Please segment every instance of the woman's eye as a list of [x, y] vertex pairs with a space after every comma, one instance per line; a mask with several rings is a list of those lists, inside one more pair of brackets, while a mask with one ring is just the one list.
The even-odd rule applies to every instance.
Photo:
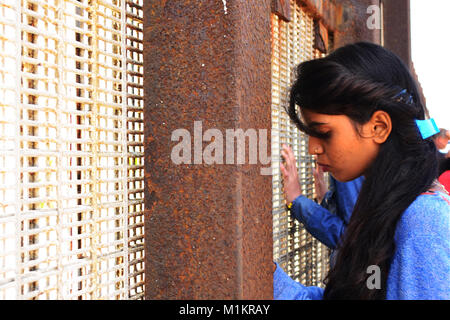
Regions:
[[321, 129], [323, 130], [312, 129], [307, 127], [306, 126], [304, 130], [301, 130], [306, 133], [308, 135], [316, 138], [323, 139], [329, 139], [331, 136], [331, 130], [328, 130], [328, 131]]
[[318, 132], [317, 134], [318, 136], [316, 137], [323, 139], [329, 139], [331, 136], [331, 131], [327, 131], [329, 132]]

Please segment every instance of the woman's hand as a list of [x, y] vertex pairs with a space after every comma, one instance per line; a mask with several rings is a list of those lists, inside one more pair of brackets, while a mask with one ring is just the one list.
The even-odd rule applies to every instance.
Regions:
[[321, 203], [327, 191], [328, 191], [324, 175], [324, 173], [321, 166], [317, 165], [316, 166], [313, 170], [314, 181], [317, 198], [319, 204]]
[[283, 180], [284, 192], [287, 203], [291, 202], [301, 194], [301, 189], [299, 181], [297, 168], [296, 165], [296, 160], [293, 152], [291, 148], [284, 144], [282, 145], [281, 156], [285, 159], [285, 164], [280, 164], [281, 171]]

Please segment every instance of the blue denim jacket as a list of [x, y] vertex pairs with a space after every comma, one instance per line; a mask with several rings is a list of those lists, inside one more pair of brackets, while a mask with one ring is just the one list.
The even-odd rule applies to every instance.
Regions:
[[291, 210], [292, 217], [303, 223], [307, 231], [313, 235], [317, 239], [331, 249], [336, 249], [337, 245], [347, 226], [364, 180], [364, 177], [360, 177], [354, 180], [344, 183], [338, 181], [331, 177], [330, 184], [330, 189], [326, 194], [320, 205], [304, 196], [301, 195], [294, 200]]

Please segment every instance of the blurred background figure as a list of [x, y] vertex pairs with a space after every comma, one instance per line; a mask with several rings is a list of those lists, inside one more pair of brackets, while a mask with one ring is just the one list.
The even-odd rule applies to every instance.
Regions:
[[445, 129], [441, 128], [439, 133], [434, 136], [433, 140], [439, 152], [438, 156], [439, 166], [438, 180], [445, 188], [450, 193], [450, 154], [449, 145], [450, 135], [450, 131]]
[[447, 129], [440, 128], [440, 132], [434, 136], [434, 141], [438, 150], [442, 153], [444, 153], [449, 157], [448, 145], [450, 138], [450, 130], [445, 130]]

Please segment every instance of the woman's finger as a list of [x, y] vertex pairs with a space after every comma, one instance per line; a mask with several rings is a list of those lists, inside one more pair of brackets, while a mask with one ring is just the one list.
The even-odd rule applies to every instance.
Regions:
[[287, 156], [288, 155], [290, 158], [290, 146], [289, 146], [285, 144], [283, 144], [283, 150]]
[[292, 150], [289, 145], [283, 144], [283, 149], [282, 149], [287, 156], [291, 159]]
[[285, 162], [286, 168], [289, 168], [290, 166], [290, 160], [288, 156], [284, 150], [280, 152], [282, 153], [281, 154]]
[[290, 159], [292, 162], [293, 163], [295, 163], [295, 156], [293, 151], [292, 148], [288, 147], [288, 155]]
[[290, 163], [290, 165], [293, 167], [291, 168], [296, 168], [296, 159], [292, 149], [289, 148], [288, 151], [288, 155]]
[[286, 171], [286, 170], [283, 164], [280, 164], [280, 169], [282, 174], [285, 175]]
[[316, 178], [317, 179], [319, 175], [318, 169], [319, 171], [318, 167], [314, 167], [316, 168], [313, 167], [313, 173], [314, 178]]
[[318, 164], [318, 168], [316, 169], [318, 169], [318, 173], [319, 175], [323, 175], [323, 167], [319, 165]]

